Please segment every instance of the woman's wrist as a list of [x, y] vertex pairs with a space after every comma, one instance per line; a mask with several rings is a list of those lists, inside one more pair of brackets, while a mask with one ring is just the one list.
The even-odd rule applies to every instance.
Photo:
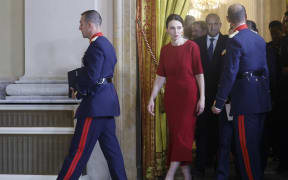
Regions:
[[199, 100], [205, 100], [205, 96], [200, 96]]

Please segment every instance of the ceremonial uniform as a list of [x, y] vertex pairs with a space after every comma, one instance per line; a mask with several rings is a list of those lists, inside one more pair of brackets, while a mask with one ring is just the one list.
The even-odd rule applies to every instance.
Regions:
[[227, 50], [224, 68], [216, 97], [216, 102], [215, 107], [222, 110], [228, 96], [231, 95], [231, 113], [233, 116], [233, 125], [235, 136], [236, 151], [241, 175], [242, 179], [258, 180], [263, 178], [263, 173], [261, 161], [261, 148], [264, 120], [267, 112], [271, 110], [269, 83], [269, 74], [266, 59], [266, 42], [257, 34], [248, 29], [246, 23], [236, 28], [236, 30], [230, 37], [227, 42]]
[[78, 179], [87, 163], [97, 141], [98, 140], [101, 148], [106, 159], [109, 168], [110, 174], [113, 180], [127, 180], [123, 159], [119, 144], [115, 132], [115, 121], [114, 116], [118, 116], [120, 112], [119, 104], [117, 94], [111, 79], [113, 76], [115, 65], [117, 61], [115, 51], [111, 43], [100, 33], [92, 37], [90, 44], [83, 57], [83, 66], [76, 80], [77, 88], [77, 97], [82, 98], [81, 103], [76, 113], [77, 122], [69, 153], [65, 160], [62, 168], [57, 179], [60, 180], [76, 180]]

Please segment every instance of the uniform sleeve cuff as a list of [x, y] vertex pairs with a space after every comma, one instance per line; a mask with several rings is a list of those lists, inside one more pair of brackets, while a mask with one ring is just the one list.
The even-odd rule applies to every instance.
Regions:
[[225, 101], [227, 100], [217, 99], [216, 100], [215, 107], [219, 109], [223, 109], [223, 108], [225, 104]]

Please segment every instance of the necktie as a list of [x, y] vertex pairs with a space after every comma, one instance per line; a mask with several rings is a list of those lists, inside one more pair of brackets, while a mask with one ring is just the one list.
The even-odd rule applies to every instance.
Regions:
[[208, 48], [208, 55], [209, 61], [211, 61], [213, 56], [213, 42], [215, 39], [214, 38], [210, 38], [210, 44]]

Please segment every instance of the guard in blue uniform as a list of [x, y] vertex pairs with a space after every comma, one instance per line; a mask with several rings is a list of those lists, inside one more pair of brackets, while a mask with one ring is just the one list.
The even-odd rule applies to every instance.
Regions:
[[269, 84], [269, 76], [266, 59], [266, 43], [262, 37], [248, 29], [246, 23], [245, 25], [247, 15], [244, 6], [237, 4], [232, 4], [228, 10], [228, 21], [235, 27], [235, 32], [231, 35], [227, 42], [227, 50], [224, 68], [216, 97], [215, 103], [212, 107], [212, 111], [217, 114], [221, 112], [229, 94], [231, 97], [231, 110], [230, 112], [233, 116], [233, 125], [235, 136], [236, 153], [237, 155], [242, 180], [259, 180], [263, 179], [263, 173], [261, 161], [262, 133], [263, 134], [264, 121], [266, 114], [271, 108]]
[[75, 88], [71, 94], [83, 99], [76, 113], [77, 123], [68, 156], [67, 156], [57, 179], [60, 180], [77, 180], [81, 174], [87, 163], [95, 145], [98, 139], [101, 148], [106, 159], [109, 168], [110, 174], [113, 180], [127, 180], [123, 159], [119, 144], [115, 132], [115, 121], [114, 116], [118, 116], [120, 113], [119, 103], [116, 91], [112, 83], [112, 79], [115, 65], [117, 61], [114, 49], [112, 45], [102, 34], [100, 30], [100, 26], [102, 21], [100, 14], [94, 10], [90, 10], [82, 13], [79, 30], [82, 32], [84, 38], [90, 38], [90, 44], [83, 57], [83, 67], [78, 69], [76, 75]]

